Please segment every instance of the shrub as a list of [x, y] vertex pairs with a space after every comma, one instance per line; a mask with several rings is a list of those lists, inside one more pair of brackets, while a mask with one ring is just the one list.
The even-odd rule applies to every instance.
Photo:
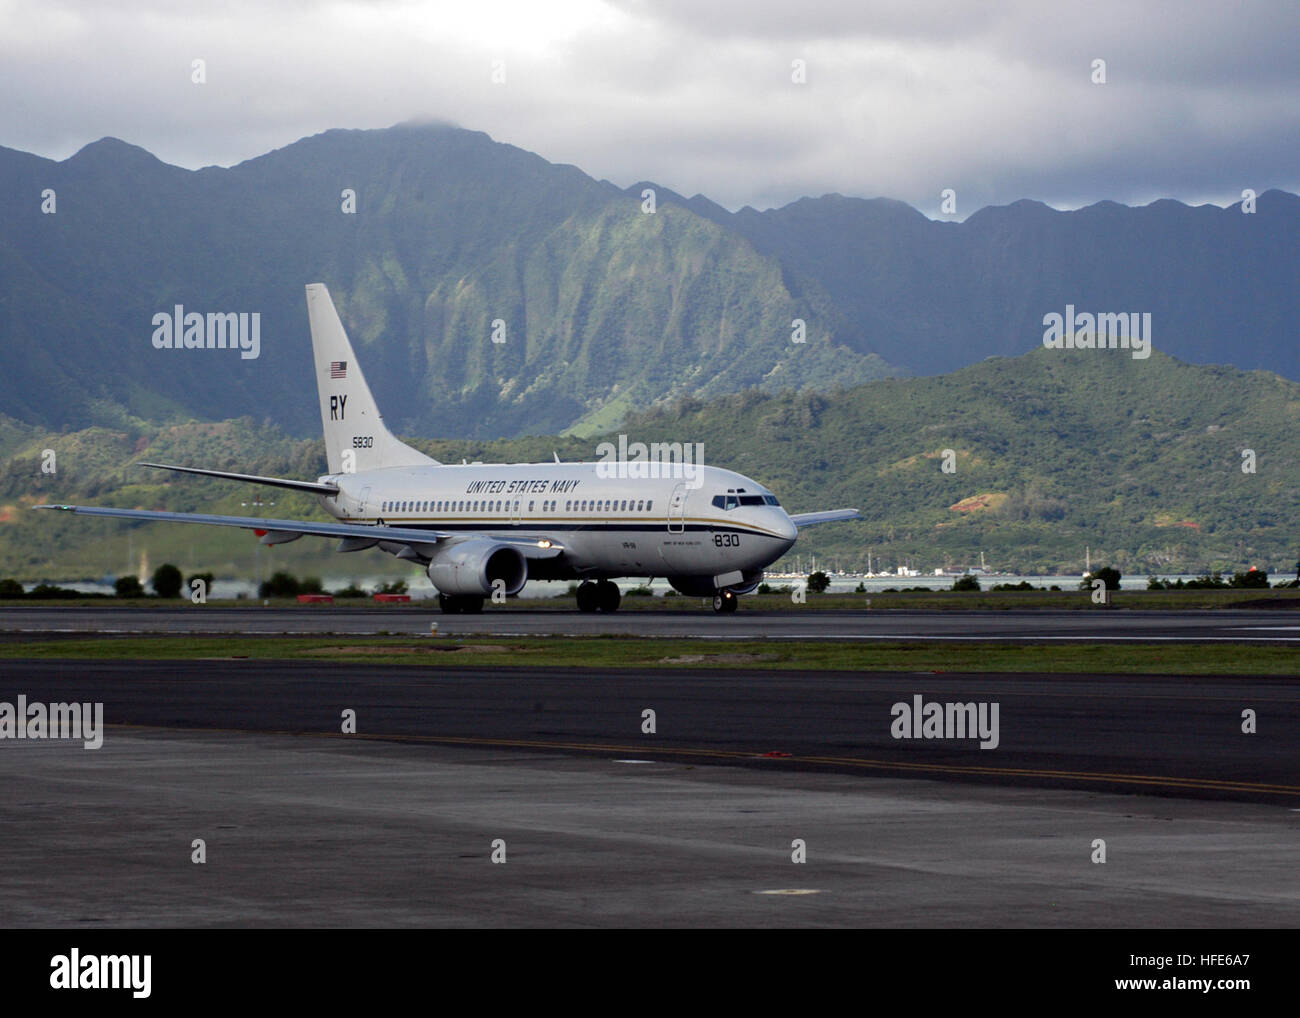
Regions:
[[1228, 582], [1224, 580], [1219, 572], [1214, 572], [1213, 574], [1201, 576], [1186, 582], [1185, 589], [1224, 589], [1228, 587]]
[[954, 591], [980, 591], [981, 589], [978, 579], [971, 574], [967, 573], [955, 580], [951, 589]]
[[210, 572], [194, 573], [187, 579], [185, 585], [185, 593], [191, 593], [194, 589], [194, 581], [199, 580], [203, 581], [205, 594], [210, 597], [215, 579], [214, 574]]
[[[84, 594], [74, 589], [43, 583], [39, 583], [25, 596], [35, 599], [70, 599], [101, 595]], [[144, 595], [142, 590], [140, 596]]]
[[157, 568], [152, 575], [151, 582], [155, 595], [161, 598], [176, 598], [180, 596], [182, 584], [182, 575], [180, 571], [174, 564], [164, 563]]
[[[123, 598], [136, 598], [144, 596], [144, 590], [137, 576], [132, 575], [117, 577], [114, 587], [117, 596]], [[32, 595], [36, 597], [36, 590], [34, 590]]]
[[1106, 566], [1085, 575], [1080, 583], [1080, 589], [1091, 590], [1095, 579], [1102, 579], [1107, 590], [1119, 590], [1122, 575], [1118, 569], [1110, 566]]
[[1265, 571], [1253, 568], [1246, 572], [1235, 572], [1229, 584], [1233, 588], [1256, 589], [1265, 589], [1269, 588], [1268, 575]]
[[259, 585], [258, 596], [264, 598], [275, 597], [280, 598], [295, 597], [302, 591], [298, 580], [290, 573], [283, 571], [275, 571], [270, 578]]

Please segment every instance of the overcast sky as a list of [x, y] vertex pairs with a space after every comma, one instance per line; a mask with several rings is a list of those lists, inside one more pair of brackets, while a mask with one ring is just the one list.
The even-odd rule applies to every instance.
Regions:
[[[702, 193], [728, 207], [767, 207], [827, 192], [898, 198], [938, 216], [942, 189], [956, 190], [958, 216], [1028, 196], [1066, 209], [1106, 198], [1132, 204], [1164, 197], [1228, 204], [1246, 188], [1300, 190], [1300, 6], [1292, 0], [1146, 3], [1112, 0], [1067, 4], [1035, 0], [515, 0], [424, 3], [376, 0], [264, 0], [211, 3], [0, 0], [0, 144], [61, 159], [103, 135], [120, 137], [180, 166], [230, 165], [331, 127], [378, 127], [429, 117], [471, 128], [624, 186], [647, 178], [688, 195]], [[191, 82], [195, 59], [206, 61], [206, 84]], [[1094, 84], [1094, 60], [1105, 60], [1105, 84]], [[492, 82], [494, 60], [503, 62], [505, 83]], [[793, 61], [803, 61], [806, 84], [795, 83]]]

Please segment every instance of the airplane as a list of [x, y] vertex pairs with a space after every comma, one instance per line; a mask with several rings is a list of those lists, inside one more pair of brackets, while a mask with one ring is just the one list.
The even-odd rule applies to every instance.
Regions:
[[36, 506], [81, 515], [233, 527], [251, 530], [268, 546], [310, 537], [339, 538], [338, 552], [375, 548], [424, 567], [445, 614], [481, 612], [486, 597], [498, 602], [521, 591], [527, 580], [578, 580], [577, 606], [583, 612], [615, 612], [622, 598], [614, 578], [665, 577], [680, 594], [712, 598], [714, 612], [735, 612], [739, 596], [757, 588], [767, 566], [791, 549], [801, 528], [861, 516], [855, 508], [788, 515], [770, 489], [734, 471], [676, 460], [671, 449], [666, 463], [621, 464], [560, 462], [525, 464], [442, 464], [402, 442], [384, 424], [326, 286], [318, 282], [305, 287], [328, 471], [314, 482], [158, 463], [140, 465], [315, 494], [334, 523], [69, 505]]

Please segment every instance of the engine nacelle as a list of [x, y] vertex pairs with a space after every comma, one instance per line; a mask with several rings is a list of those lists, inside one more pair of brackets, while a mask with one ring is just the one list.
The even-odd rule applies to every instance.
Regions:
[[727, 589], [737, 594], [748, 594], [756, 590], [759, 585], [762, 581], [765, 574], [763, 569], [744, 572], [742, 582], [730, 585]]
[[765, 575], [763, 569], [744, 573], [726, 574], [722, 576], [668, 576], [668, 581], [673, 588], [683, 595], [692, 596], [710, 597], [722, 590], [727, 590], [737, 594], [747, 594], [755, 590]]
[[427, 576], [441, 594], [488, 597], [494, 593], [494, 583], [499, 580], [506, 595], [517, 594], [523, 587], [528, 577], [527, 563], [523, 556], [515, 547], [486, 538], [469, 538], [445, 544], [437, 551], [427, 567]]
[[671, 586], [681, 594], [688, 596], [698, 596], [703, 597], [712, 596], [717, 592], [717, 588], [711, 576], [669, 576], [667, 578]]

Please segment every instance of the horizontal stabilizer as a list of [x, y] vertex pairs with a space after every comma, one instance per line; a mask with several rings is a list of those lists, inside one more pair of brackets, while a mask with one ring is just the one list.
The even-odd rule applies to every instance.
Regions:
[[137, 465], [199, 475], [208, 476], [319, 494], [336, 495], [339, 490], [337, 486], [329, 483], [320, 483], [231, 472], [146, 462], [142, 462]]
[[825, 511], [795, 514], [791, 514], [790, 518], [797, 528], [801, 529], [808, 526], [824, 523], [862, 518], [860, 512], [855, 509], [839, 509]]

